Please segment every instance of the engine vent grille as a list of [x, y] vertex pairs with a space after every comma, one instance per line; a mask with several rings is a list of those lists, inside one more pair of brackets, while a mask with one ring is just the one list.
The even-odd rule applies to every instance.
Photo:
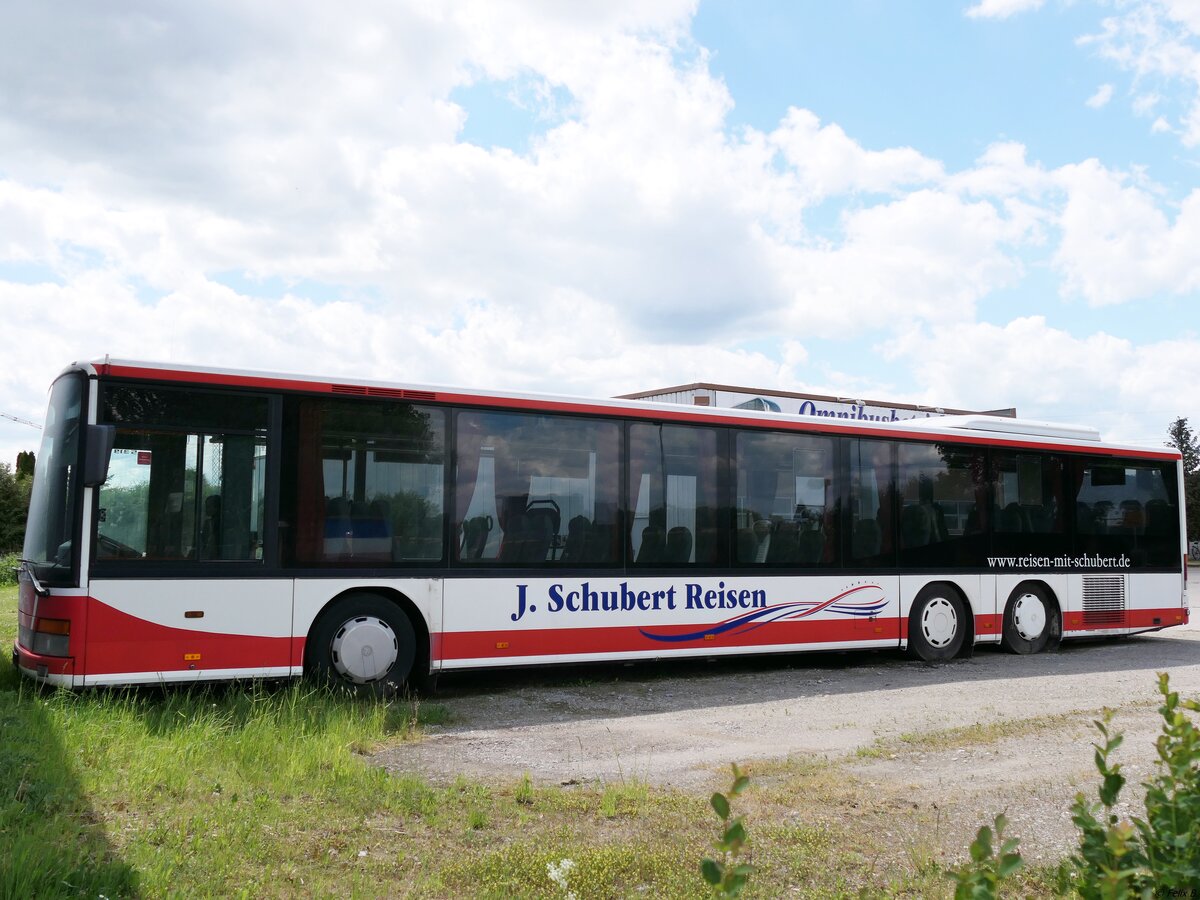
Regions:
[[1125, 578], [1121, 575], [1097, 575], [1095, 576], [1083, 576], [1083, 620], [1085, 626], [1098, 626], [1119, 627], [1125, 624], [1126, 593], [1125, 588]]
[[347, 395], [381, 397], [396, 399], [424, 401], [432, 401], [437, 399], [436, 393], [428, 391], [400, 389], [352, 385], [344, 385], [334, 384], [330, 386], [331, 393]]

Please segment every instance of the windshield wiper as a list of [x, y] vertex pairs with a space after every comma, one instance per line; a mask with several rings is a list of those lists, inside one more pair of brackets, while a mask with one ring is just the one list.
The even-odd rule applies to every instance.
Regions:
[[36, 575], [33, 561], [25, 559], [19, 559], [20, 565], [17, 569], [18, 572], [23, 571], [28, 577], [37, 595], [42, 597], [50, 595], [49, 589], [42, 584]]

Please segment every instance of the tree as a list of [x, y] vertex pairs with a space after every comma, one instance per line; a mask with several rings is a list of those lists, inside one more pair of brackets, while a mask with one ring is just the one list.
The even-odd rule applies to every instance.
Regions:
[[15, 475], [19, 478], [27, 477], [32, 478], [35, 468], [35, 454], [31, 451], [22, 451], [17, 455]]
[[1187, 537], [1189, 541], [1200, 539], [1200, 470], [1200, 445], [1191, 430], [1187, 419], [1179, 417], [1168, 428], [1169, 439], [1166, 444], [1180, 450], [1185, 475], [1183, 484], [1187, 527]]
[[0, 553], [20, 550], [23, 543], [30, 493], [31, 479], [14, 475], [10, 466], [6, 463], [0, 463]]
[[1176, 419], [1168, 428], [1169, 439], [1166, 444], [1179, 450], [1182, 455], [1183, 467], [1185, 475], [1192, 475], [1200, 466], [1200, 445], [1191, 430], [1187, 419], [1182, 417]]

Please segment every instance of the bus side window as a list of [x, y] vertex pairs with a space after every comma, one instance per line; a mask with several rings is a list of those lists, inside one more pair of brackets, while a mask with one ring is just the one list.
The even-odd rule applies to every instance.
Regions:
[[457, 469], [454, 476], [456, 562], [473, 566], [490, 562], [523, 566], [586, 565], [612, 565], [621, 562], [616, 540], [617, 501], [620, 465], [620, 423], [571, 417], [462, 410], [457, 415]]
[[895, 528], [897, 496], [895, 481], [895, 444], [891, 442], [853, 439], [849, 441], [850, 471], [850, 558], [855, 564], [891, 566], [896, 564], [896, 549]]
[[106, 482], [100, 487], [96, 553], [98, 559], [193, 560], [247, 560], [261, 558], [260, 546], [265, 488], [266, 445], [262, 436], [226, 434], [190, 434], [119, 428]]
[[635, 423], [629, 426], [630, 451], [627, 502], [631, 513], [626, 538], [628, 559], [632, 565], [642, 567], [712, 565], [722, 561], [717, 493], [718, 441], [716, 429], [701, 427]]
[[739, 564], [796, 567], [832, 566], [839, 564], [839, 499], [834, 488], [835, 439], [829, 437], [747, 431], [736, 433], [737, 519], [736, 559]]
[[900, 565], [936, 568], [984, 564], [988, 546], [987, 534], [982, 524], [986, 521], [989, 493], [984, 451], [949, 445], [899, 442], [896, 447], [900, 511]]
[[1072, 504], [1075, 518], [1074, 552], [1081, 554], [1092, 554], [1104, 557], [1126, 556], [1133, 566], [1174, 566], [1179, 555], [1179, 520], [1177, 479], [1175, 465], [1105, 459], [1076, 458], [1071, 461], [1071, 480], [1076, 489]]
[[285, 427], [294, 431], [297, 450], [294, 460], [295, 506], [295, 558], [298, 563], [370, 566], [438, 563], [444, 559], [444, 470], [446, 411], [403, 402], [349, 399], [302, 399], [289, 411]]

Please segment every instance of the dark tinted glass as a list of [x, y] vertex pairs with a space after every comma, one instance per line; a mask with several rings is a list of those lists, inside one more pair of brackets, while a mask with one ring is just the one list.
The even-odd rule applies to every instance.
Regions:
[[1060, 456], [1042, 453], [998, 452], [992, 454], [992, 475], [993, 503], [988, 512], [993, 533], [992, 553], [998, 556], [1023, 556], [1056, 557], [1065, 554], [1069, 547], [1066, 510], [1064, 461]]
[[894, 474], [895, 444], [883, 441], [863, 440], [849, 440], [850, 473], [850, 535], [849, 550], [850, 558], [855, 565], [874, 566], [894, 566], [896, 562], [896, 524], [898, 499]]
[[101, 421], [117, 424], [137, 424], [200, 431], [265, 430], [267, 419], [267, 398], [231, 392], [219, 392], [127, 385], [107, 385], [102, 392]]
[[838, 561], [837, 495], [834, 484], [834, 438], [802, 435], [743, 432], [736, 435], [737, 533], [734, 557], [739, 564], [755, 566], [810, 567], [835, 565]]
[[621, 562], [617, 525], [620, 461], [620, 426], [619, 422], [511, 413], [464, 411], [457, 414], [457, 456], [454, 476], [456, 559], [465, 564], [500, 563], [529, 566], [554, 565], [612, 565]]
[[711, 428], [637, 423], [629, 427], [630, 445], [628, 504], [631, 512], [627, 536], [629, 561], [632, 565], [647, 567], [712, 565], [724, 562], [723, 543], [720, 537], [717, 491], [719, 464], [717, 431]]
[[295, 556], [298, 562], [372, 566], [399, 563], [429, 563], [444, 560], [444, 468], [446, 412], [396, 401], [300, 400], [294, 425], [298, 438]]
[[1173, 464], [1134, 463], [1116, 459], [1073, 459], [1070, 471], [1074, 488], [1075, 552], [1105, 559], [1127, 557], [1131, 566], [1178, 566], [1180, 562], [1178, 491], [1176, 469]]
[[987, 552], [986, 517], [988, 491], [983, 452], [941, 444], [902, 444], [898, 444], [898, 483], [900, 495], [899, 528], [901, 565], [930, 568], [985, 565]]
[[30, 498], [23, 555], [34, 567], [39, 578], [49, 584], [62, 585], [73, 583], [77, 548], [73, 537], [76, 526], [76, 505], [84, 391], [87, 383], [83, 375], [69, 375], [61, 378], [53, 385], [40, 447], [36, 456], [35, 473]]

